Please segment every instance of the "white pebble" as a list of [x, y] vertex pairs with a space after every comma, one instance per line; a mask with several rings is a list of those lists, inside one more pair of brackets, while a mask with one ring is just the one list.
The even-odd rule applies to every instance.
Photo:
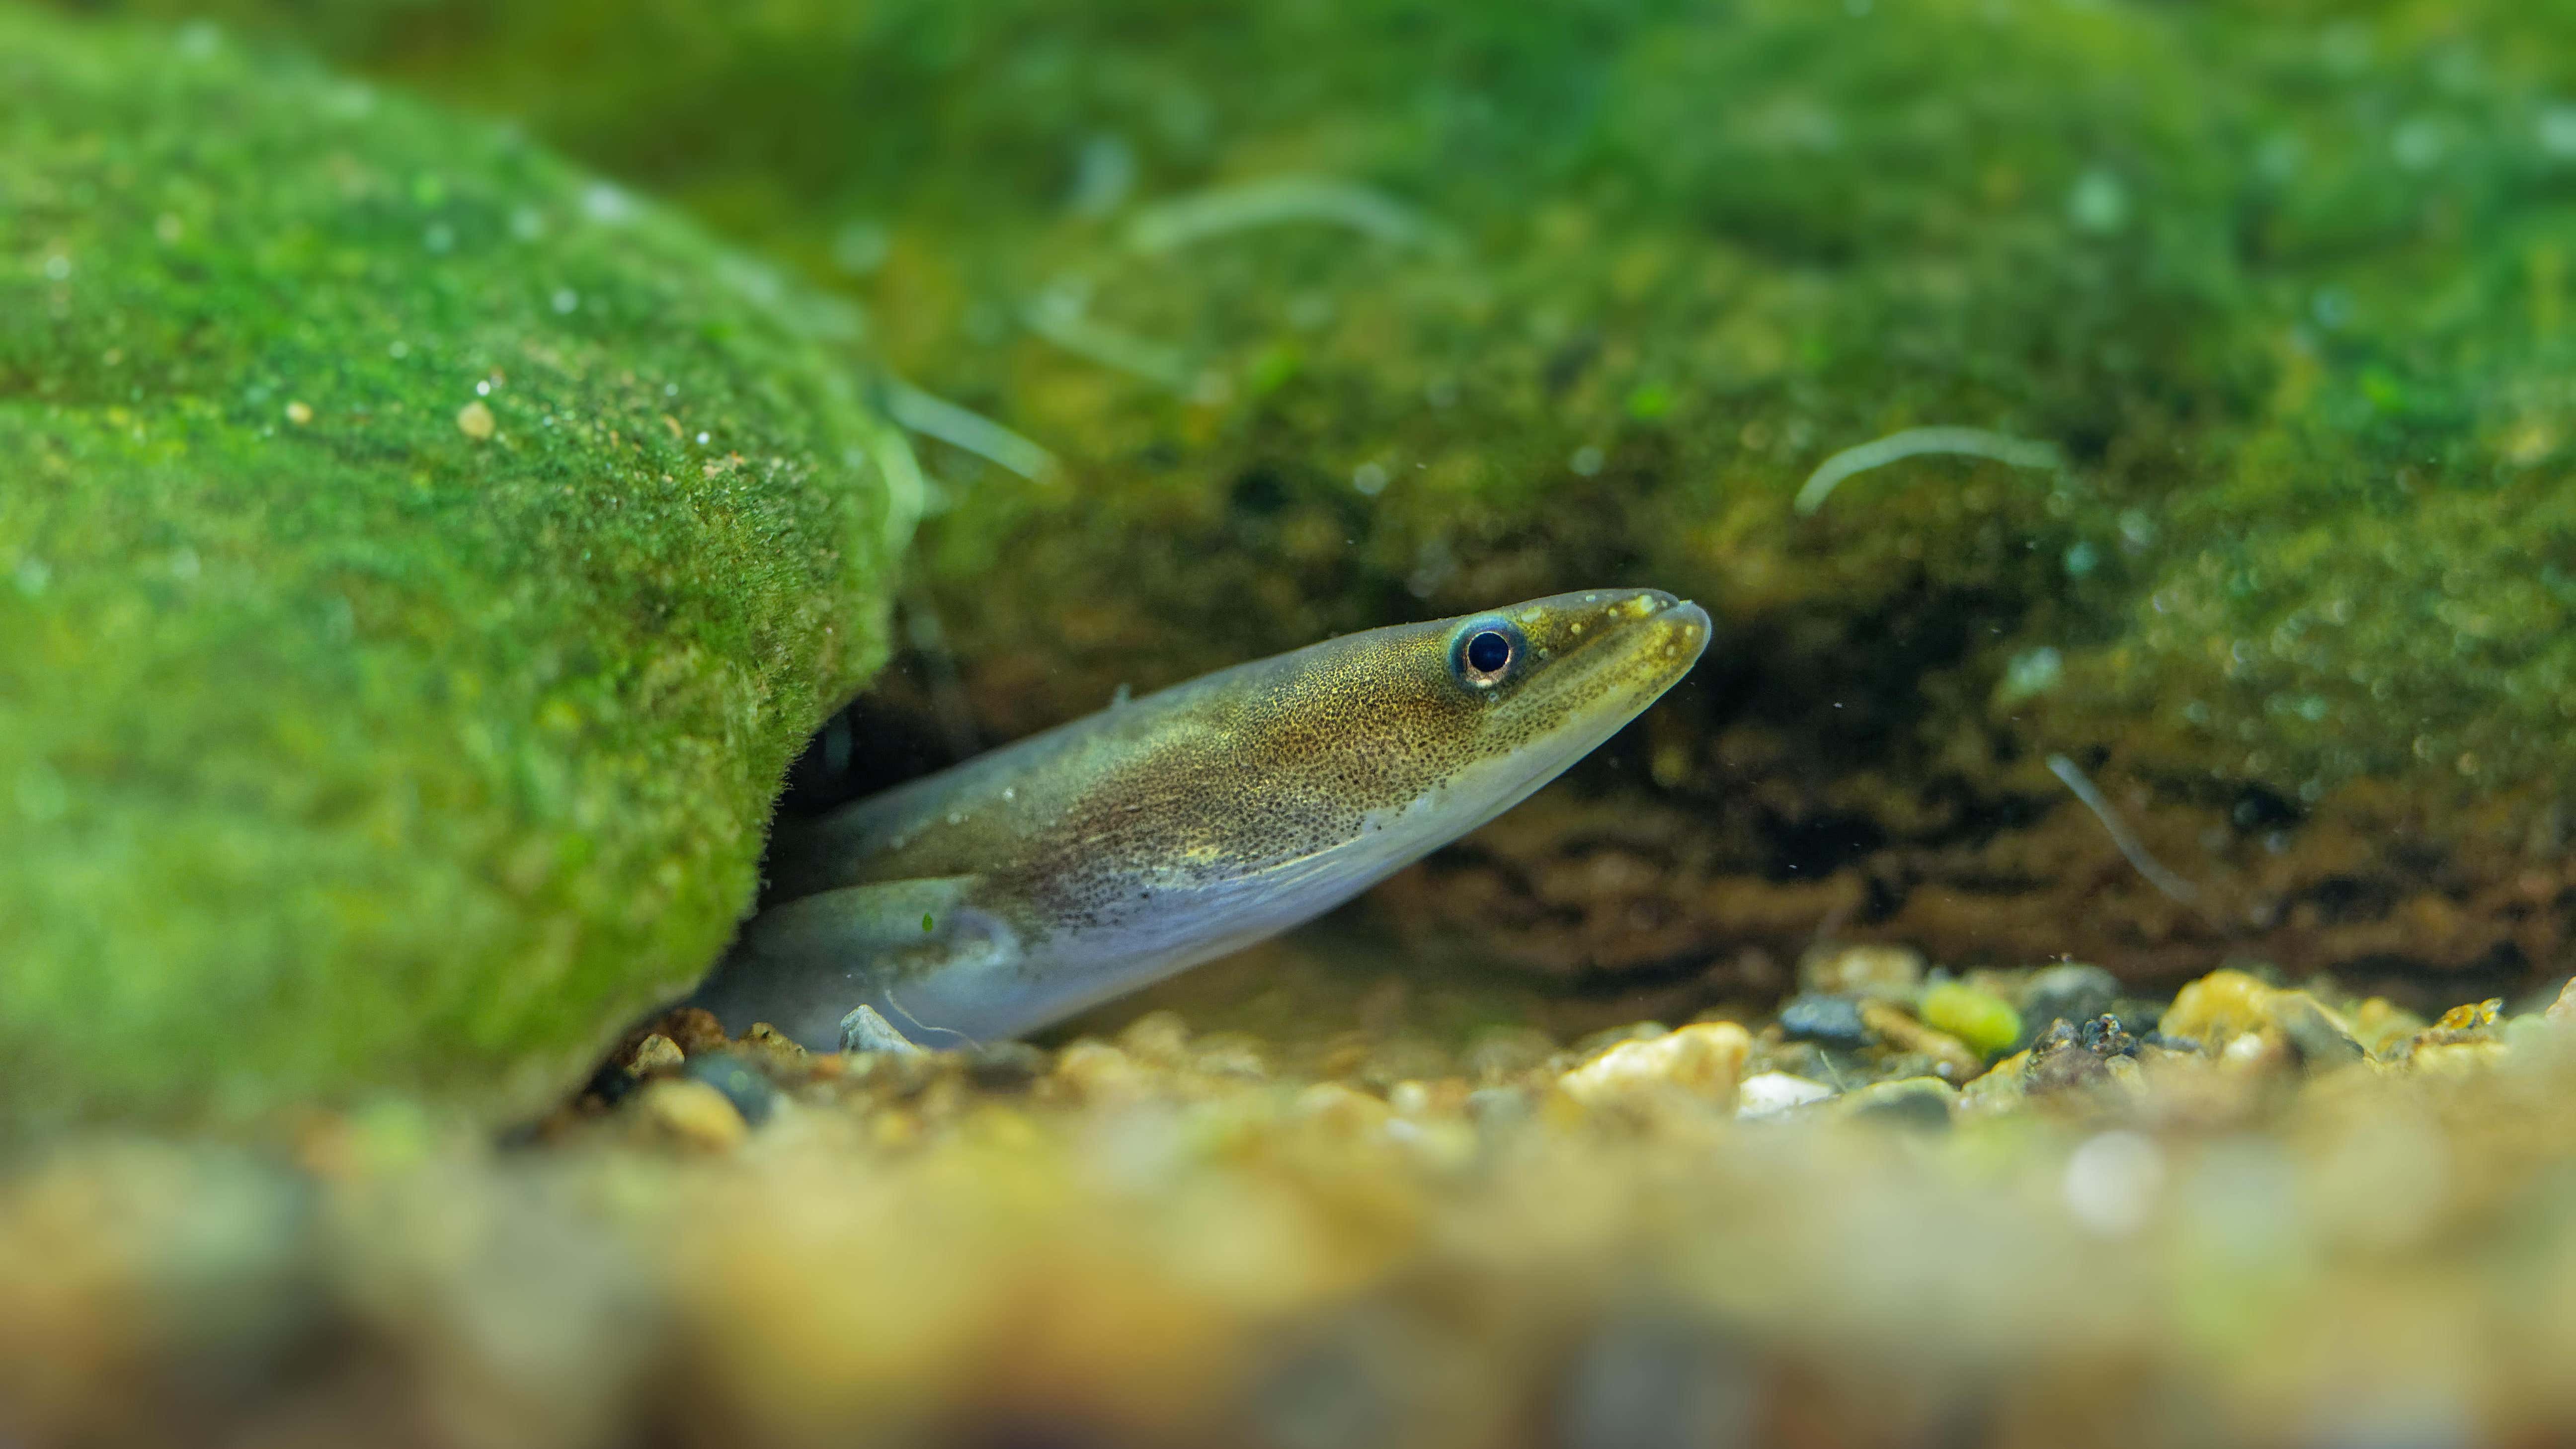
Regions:
[[2150, 1139], [2134, 1131], [2116, 1130], [2098, 1134], [2080, 1145], [2068, 1160], [2062, 1190], [2070, 1213], [2087, 1229], [2103, 1237], [2124, 1237], [2135, 1233], [2149, 1221], [2166, 1173], [2160, 1148]]
[[1739, 1088], [1737, 1115], [1741, 1118], [1767, 1117], [1834, 1097], [1834, 1089], [1812, 1080], [1773, 1070], [1747, 1078]]

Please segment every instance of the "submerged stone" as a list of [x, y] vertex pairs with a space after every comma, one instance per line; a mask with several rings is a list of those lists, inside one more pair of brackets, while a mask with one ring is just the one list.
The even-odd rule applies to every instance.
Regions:
[[1742, 1026], [1729, 1022], [1696, 1023], [1653, 1038], [1616, 1043], [1563, 1075], [1559, 1083], [1571, 1097], [1590, 1106], [1653, 1097], [1667, 1090], [1732, 1106], [1751, 1040]]
[[1991, 1056], [2010, 1049], [2022, 1034], [2022, 1018], [2009, 1003], [1989, 993], [1955, 982], [1944, 982], [1926, 989], [1918, 1006], [1924, 1023], [1949, 1033], [1980, 1053]]
[[0, 10], [0, 537], [0, 991], [0, 1127], [111, 1117], [234, 1118], [279, 1104], [417, 1087], [478, 1107], [524, 1107], [573, 1078], [612, 1033], [704, 968], [750, 895], [768, 798], [802, 738], [879, 658], [885, 566], [904, 529], [899, 444], [860, 397], [853, 354], [816, 333], [824, 308], [727, 254], [698, 231], [491, 124], [462, 121], [296, 63], [254, 57], [205, 28], [179, 34], [73, 24], [11, 6]]
[[[1721, 960], [1752, 996], [1830, 920], [1966, 960], [2076, 952], [2133, 982], [2175, 980], [2238, 945], [2299, 971], [2389, 954], [2432, 968], [2566, 960], [2576, 917], [2532, 905], [2567, 887], [2564, 729], [2576, 664], [2569, 571], [2531, 543], [2569, 530], [2563, 76], [2492, 58], [2565, 54], [2565, 26], [2546, 5], [2465, 7], [2434, 46], [2402, 6], [2317, 18], [2264, 7], [2078, 6], [1737, 6], [1681, 22], [1647, 9], [1408, 13], [1269, 7], [1237, 26], [1000, 0], [937, 34], [852, 22], [834, 7], [630, 7], [566, 0], [437, 25], [413, 5], [319, 12], [279, 0], [218, 6], [526, 123], [880, 306], [949, 508], [924, 551], [925, 675], [888, 708], [1007, 738], [1141, 689], [1407, 611], [1452, 613], [1610, 570], [1695, 595], [1725, 621], [1728, 687], [1671, 699], [1591, 777], [1610, 807], [1498, 822], [1493, 860], [1455, 856], [1393, 882], [1411, 927], [1554, 980]], [[2151, 886], [2054, 762], [2082, 776], [2164, 874]], [[938, 96], [902, 111], [904, 145], [866, 144], [892, 97]], [[1281, 85], [1210, 86], [1287, 58]]]
[[1947, 1129], [1961, 1094], [1952, 1084], [1930, 1077], [1911, 1077], [1870, 1084], [1843, 1096], [1833, 1106], [1840, 1116], [1886, 1126], [1923, 1130]]
[[2059, 1019], [2078, 1025], [2111, 1011], [2121, 991], [2119, 979], [2101, 967], [2077, 962], [2046, 968], [2031, 979], [2019, 1008], [2024, 1031], [2016, 1046], [2025, 1046]]
[[1792, 1040], [1811, 1041], [1830, 1046], [1853, 1048], [1869, 1045], [1876, 1037], [1862, 1019], [1860, 1002], [1848, 997], [1806, 993], [1783, 1005], [1776, 1018], [1783, 1033]]
[[1837, 1094], [1832, 1087], [1809, 1079], [1778, 1071], [1768, 1071], [1747, 1078], [1740, 1084], [1737, 1110], [1740, 1117], [1775, 1116], [1796, 1108], [1831, 1099]]
[[905, 1055], [919, 1054], [924, 1050], [902, 1034], [871, 1006], [862, 1003], [846, 1015], [841, 1022], [841, 1050], [845, 1052], [885, 1051]]
[[1921, 953], [1905, 946], [1861, 944], [1813, 950], [1800, 961], [1798, 977], [1808, 993], [1882, 1000], [1910, 1000], [1919, 988], [1926, 965]]

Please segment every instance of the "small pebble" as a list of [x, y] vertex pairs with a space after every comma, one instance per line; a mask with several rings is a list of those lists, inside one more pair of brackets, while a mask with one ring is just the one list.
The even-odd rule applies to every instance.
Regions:
[[2068, 1212], [2087, 1229], [2103, 1237], [2124, 1237], [2135, 1233], [2150, 1220], [2165, 1177], [2164, 1155], [2153, 1140], [2133, 1131], [2117, 1130], [2102, 1133], [2086, 1141], [2070, 1156], [2061, 1185]]
[[701, 1080], [684, 1077], [656, 1079], [641, 1092], [637, 1110], [662, 1134], [684, 1145], [711, 1151], [726, 1151], [740, 1144], [748, 1134], [748, 1124], [725, 1093]]
[[2267, 1005], [2273, 1021], [2297, 1051], [2302, 1062], [2310, 1071], [2325, 1071], [2361, 1063], [2367, 1054], [2361, 1044], [2350, 1036], [2328, 1011], [2307, 992], [2277, 992]]
[[659, 1024], [659, 1030], [677, 1044], [684, 1054], [694, 1056], [704, 1052], [723, 1049], [729, 1039], [720, 1021], [711, 1012], [695, 1007], [682, 1007], [667, 1013]]
[[2162, 1018], [2158, 1029], [2169, 1037], [2187, 1037], [2203, 1041], [2226, 1041], [2266, 1023], [2263, 1001], [2274, 989], [2251, 975], [2237, 970], [2222, 968], [2183, 986]]
[[1202, 1074], [1246, 1081], [1262, 1081], [1268, 1074], [1268, 1064], [1262, 1044], [1257, 1038], [1240, 1034], [1212, 1034], [1193, 1043], [1193, 1068]]
[[729, 1051], [691, 1057], [686, 1068], [686, 1079], [704, 1084], [722, 1095], [744, 1123], [755, 1128], [767, 1120], [775, 1106], [776, 1092], [767, 1079], [741, 1056]]
[[639, 1042], [631, 1055], [626, 1070], [638, 1078], [679, 1072], [684, 1066], [686, 1058], [677, 1044], [668, 1037], [659, 1033], [650, 1033]]
[[2386, 1057], [2393, 1051], [2401, 1053], [2406, 1043], [2429, 1026], [2422, 1018], [2382, 997], [2371, 997], [2360, 1003], [2354, 1010], [2349, 1024], [2353, 1035], [2373, 1057]]
[[2434, 1023], [2432, 1030], [2446, 1032], [2469, 1032], [2483, 1030], [2494, 1026], [2498, 1022], [2504, 1004], [2502, 998], [2491, 998], [2480, 1002], [2460, 1005], [2449, 1009]]
[[2576, 1023], [2576, 978], [2571, 978], [2562, 988], [2552, 1004], [2544, 1010], [2546, 1019], [2554, 1023], [2563, 1024]]
[[2054, 1021], [2062, 1019], [2074, 1024], [2090, 1020], [2112, 1011], [2120, 990], [2118, 979], [2100, 966], [2072, 963], [2047, 968], [2032, 977], [2022, 997], [2023, 1032], [2017, 1046], [2027, 1046]]
[[840, 1023], [841, 1051], [846, 1052], [883, 1052], [899, 1055], [922, 1055], [924, 1049], [906, 1037], [872, 1007], [862, 1004], [844, 1016]]
[[2419, 1074], [2438, 1077], [2467, 1077], [2500, 1066], [2509, 1059], [2511, 1049], [2499, 1040], [2473, 1039], [2420, 1042], [2405, 1058], [2407, 1068]]
[[1923, 1023], [1956, 1037], [1982, 1056], [1991, 1057], [2009, 1050], [2022, 1038], [2022, 1016], [2003, 999], [1957, 982], [1943, 982], [1924, 991], [1918, 1008]]
[[1812, 950], [1799, 964], [1799, 978], [1803, 990], [1823, 994], [1846, 994], [1872, 998], [1902, 1000], [1910, 997], [1920, 985], [1925, 968], [1923, 955], [1907, 947], [1883, 945], [1853, 945]]
[[1932, 1077], [1912, 1077], [1871, 1084], [1846, 1094], [1835, 1105], [1836, 1112], [1848, 1119], [1869, 1121], [1883, 1125], [1922, 1130], [1938, 1130], [1950, 1127], [1954, 1106], [1960, 1101], [1961, 1093], [1948, 1083]]
[[490, 440], [497, 433], [497, 419], [486, 404], [478, 400], [466, 404], [456, 413], [455, 421], [459, 431], [473, 441], [482, 442]]
[[2027, 1052], [2022, 1074], [2025, 1090], [2031, 1094], [2045, 1096], [2090, 1088], [2106, 1082], [2109, 1075], [2101, 1054], [2087, 1048], [2078, 1029], [2061, 1019], [2052, 1024]]
[[1757, 1118], [1777, 1115], [1795, 1108], [1826, 1100], [1836, 1095], [1834, 1089], [1821, 1083], [1782, 1072], [1773, 1071], [1757, 1074], [1746, 1079], [1739, 1088], [1737, 1114], [1741, 1118]]
[[2079, 1041], [2085, 1049], [2100, 1057], [2133, 1056], [2137, 1048], [2137, 1039], [2127, 1031], [2117, 1016], [2104, 1012], [2085, 1022], [2078, 1030]]
[[782, 1078], [792, 1078], [810, 1073], [812, 1064], [811, 1054], [800, 1044], [789, 1038], [767, 1022], [756, 1022], [741, 1038], [738, 1047], [763, 1067]]
[[1742, 1026], [1731, 1022], [1696, 1023], [1654, 1039], [1619, 1043], [1563, 1075], [1559, 1081], [1569, 1095], [1588, 1106], [1618, 1100], [1643, 1091], [1677, 1087], [1694, 1094], [1731, 1102], [1752, 1042]]
[[1797, 996], [1781, 1008], [1776, 1019], [1783, 1033], [1792, 1040], [1812, 1041], [1823, 1045], [1855, 1049], [1871, 1045], [1876, 1039], [1863, 1019], [1860, 1003], [1850, 997], [1807, 993]]
[[1154, 1011], [1136, 1019], [1119, 1035], [1118, 1044], [1137, 1061], [1160, 1066], [1179, 1066], [1185, 1064], [1189, 1055], [1189, 1035], [1185, 1022], [1176, 1012]]
[[1121, 1100], [1145, 1095], [1152, 1090], [1153, 1080], [1123, 1049], [1086, 1037], [1067, 1046], [1056, 1056], [1055, 1075], [1088, 1100]]
[[2024, 1080], [2031, 1053], [2023, 1052], [2003, 1059], [1991, 1069], [1967, 1083], [1961, 1091], [1959, 1109], [1960, 1115], [1980, 1117], [2004, 1116], [2019, 1111], [2025, 1104], [2028, 1092]]

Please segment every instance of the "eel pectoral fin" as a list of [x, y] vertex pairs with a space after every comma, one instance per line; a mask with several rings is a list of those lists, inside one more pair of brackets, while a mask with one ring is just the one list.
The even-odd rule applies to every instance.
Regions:
[[962, 996], [972, 1000], [982, 981], [1016, 966], [1020, 953], [1017, 935], [1004, 920], [974, 903], [977, 875], [875, 883], [820, 892], [776, 905], [745, 923], [732, 947], [690, 1000], [718, 1016], [730, 1034], [764, 1021], [812, 1050], [838, 1050], [842, 1018], [861, 1005], [872, 1007], [908, 1037], [928, 1047], [964, 1045], [944, 1006]]

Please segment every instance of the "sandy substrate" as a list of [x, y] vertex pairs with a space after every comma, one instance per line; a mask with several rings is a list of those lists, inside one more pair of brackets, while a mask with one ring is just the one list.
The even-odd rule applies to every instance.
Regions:
[[[2576, 1027], [2472, 1004], [2436, 1023], [2220, 972], [2169, 1001], [2093, 1000], [2081, 972], [1924, 978], [1904, 953], [1858, 950], [1812, 958], [1780, 1019], [1636, 1027], [1562, 1047], [1526, 1030], [1490, 1032], [1458, 1048], [1364, 1033], [1284, 1045], [1147, 1015], [1113, 1040], [936, 1054], [808, 1054], [763, 1033], [734, 1043], [687, 1015], [635, 1039], [580, 1100], [503, 1145], [400, 1104], [297, 1120], [260, 1145], [83, 1140], [17, 1166], [0, 1192], [0, 1421], [17, 1442], [52, 1443], [1375, 1445], [2532, 1443], [2576, 1426], [2576, 1113]], [[2035, 1019], [2070, 1001], [2105, 1008], [2082, 1022]]]

